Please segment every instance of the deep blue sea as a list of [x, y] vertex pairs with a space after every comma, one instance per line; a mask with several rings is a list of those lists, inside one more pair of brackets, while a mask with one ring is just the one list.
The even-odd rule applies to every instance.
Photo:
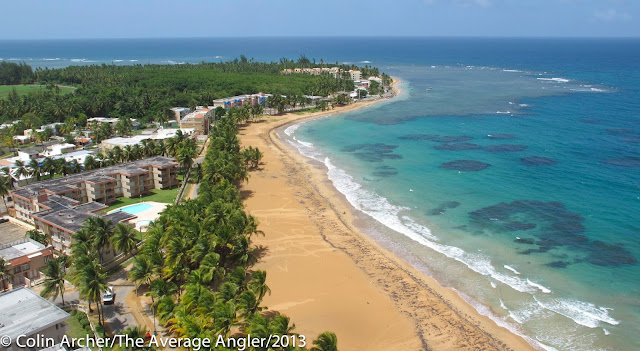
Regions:
[[585, 39], [269, 38], [257, 39], [186, 39], [38, 41], [0, 41], [0, 58], [43, 67], [60, 67], [76, 64], [106, 64], [192, 63], [233, 59], [241, 54], [262, 62], [305, 55], [311, 59], [373, 65], [402, 80], [399, 97], [359, 111], [307, 122], [287, 128], [282, 135], [307, 156], [325, 165], [328, 177], [360, 213], [368, 233], [390, 250], [456, 291], [480, 311], [543, 348], [562, 350], [640, 350], [640, 176], [640, 39]]

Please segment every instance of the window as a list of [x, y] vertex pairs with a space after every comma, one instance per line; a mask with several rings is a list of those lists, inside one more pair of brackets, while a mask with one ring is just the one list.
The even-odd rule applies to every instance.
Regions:
[[20, 273], [21, 272], [21, 268], [19, 267], [15, 267], [14, 270], [14, 274]]
[[31, 268], [30, 267], [29, 263], [24, 264], [22, 265], [22, 269], [23, 271], [27, 271]]

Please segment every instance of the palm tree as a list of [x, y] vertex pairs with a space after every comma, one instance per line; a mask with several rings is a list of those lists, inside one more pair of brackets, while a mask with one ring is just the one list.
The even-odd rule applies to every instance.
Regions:
[[9, 177], [0, 176], [0, 196], [2, 196], [3, 201], [5, 209], [7, 209], [6, 198], [6, 197], [9, 193], [10, 189], [11, 191], [12, 183], [11, 178]]
[[135, 256], [133, 266], [128, 274], [128, 278], [136, 282], [136, 294], [137, 296], [138, 281], [141, 284], [150, 284], [151, 281], [154, 275], [152, 262], [149, 258], [144, 255]]
[[42, 162], [42, 169], [43, 173], [47, 173], [49, 174], [49, 178], [53, 178], [55, 173], [56, 169], [55, 161], [50, 157], [46, 157]]
[[83, 224], [83, 228], [87, 230], [92, 236], [91, 244], [95, 253], [97, 251], [101, 264], [103, 261], [102, 253], [103, 249], [108, 249], [111, 245], [111, 241], [114, 226], [112, 220], [106, 220], [102, 217], [98, 216], [91, 216]]
[[98, 168], [98, 162], [93, 156], [89, 155], [85, 158], [84, 165], [85, 169], [88, 170], [92, 170]]
[[64, 304], [65, 276], [66, 276], [65, 265], [65, 259], [57, 258], [47, 261], [45, 266], [43, 267], [42, 272], [46, 277], [43, 284], [44, 288], [41, 292], [40, 296], [47, 298], [53, 297], [55, 299], [59, 295], [61, 296], [63, 306]]
[[326, 331], [320, 334], [317, 339], [313, 341], [314, 348], [313, 346], [310, 351], [338, 351], [337, 344], [337, 337], [335, 333]]
[[29, 175], [33, 176], [31, 177], [36, 177], [36, 180], [39, 181], [41, 180], [42, 170], [40, 164], [37, 159], [32, 159], [28, 164], [28, 166], [30, 170]]
[[0, 279], [2, 286], [4, 292], [7, 288], [6, 283], [7, 278], [13, 278], [12, 270], [13, 270], [9, 262], [5, 261], [4, 258], [0, 257]]
[[93, 259], [85, 264], [81, 269], [79, 274], [81, 279], [77, 279], [80, 283], [79, 287], [81, 295], [87, 299], [90, 303], [95, 301], [98, 313], [98, 317], [100, 325], [104, 325], [104, 317], [102, 309], [102, 297], [106, 289], [107, 274], [102, 271], [102, 267], [96, 259]]
[[112, 239], [111, 240], [115, 250], [122, 253], [126, 255], [133, 251], [136, 247], [137, 239], [137, 232], [129, 225], [121, 222], [116, 225], [114, 230]]
[[15, 174], [18, 181], [23, 177], [28, 177], [30, 174], [29, 170], [25, 164], [22, 160], [18, 160], [14, 163], [17, 170], [16, 170]]

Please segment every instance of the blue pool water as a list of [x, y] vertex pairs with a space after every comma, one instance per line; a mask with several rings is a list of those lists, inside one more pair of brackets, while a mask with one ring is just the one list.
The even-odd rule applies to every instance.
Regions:
[[141, 203], [142, 204], [131, 205], [120, 209], [115, 212], [118, 212], [123, 211], [134, 215], [152, 208], [152, 205]]

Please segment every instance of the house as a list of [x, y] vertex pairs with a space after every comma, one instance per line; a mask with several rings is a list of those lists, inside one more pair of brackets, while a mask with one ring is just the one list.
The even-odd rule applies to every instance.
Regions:
[[191, 109], [183, 107], [176, 107], [169, 109], [174, 112], [175, 117], [175, 121], [178, 122], [185, 116], [191, 112]]
[[[10, 346], [0, 345], [0, 351], [8, 351], [23, 350], [15, 344], [15, 340], [22, 335], [27, 338], [38, 338], [53, 343], [60, 343], [68, 329], [68, 325], [64, 322], [69, 319], [70, 315], [54, 304], [41, 297], [29, 289], [25, 288], [21, 288], [0, 294], [0, 335], [14, 342]], [[34, 350], [34, 348], [23, 348], [26, 350]]]
[[46, 157], [53, 156], [55, 156], [74, 151], [76, 150], [76, 145], [68, 143], [62, 143], [60, 144], [55, 144], [47, 146], [45, 151], [44, 151], [42, 155]]
[[32, 141], [32, 137], [31, 136], [19, 135], [15, 135], [17, 136], [13, 136], [13, 139], [17, 141], [20, 144], [24, 144], [28, 143]]
[[22, 286], [31, 286], [33, 282], [42, 278], [40, 271], [46, 264], [47, 261], [53, 258], [52, 251], [40, 243], [30, 239], [23, 239], [18, 241], [6, 244], [0, 246], [0, 257], [10, 264], [9, 268], [13, 276], [6, 279], [4, 288], [14, 288]]

